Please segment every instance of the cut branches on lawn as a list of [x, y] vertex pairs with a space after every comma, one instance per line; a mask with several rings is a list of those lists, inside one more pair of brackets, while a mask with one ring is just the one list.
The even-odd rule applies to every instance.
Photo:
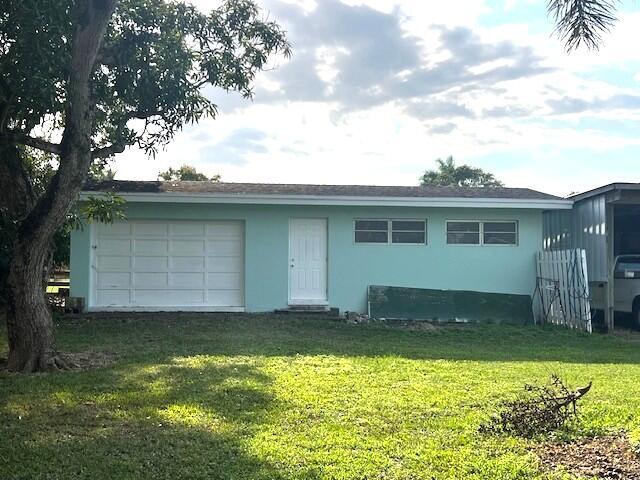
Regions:
[[592, 388], [591, 381], [587, 386], [573, 390], [568, 387], [560, 377], [554, 374], [548, 384], [539, 385], [531, 384], [526, 384], [521, 392], [515, 399], [505, 400], [500, 404], [500, 411], [487, 423], [480, 428], [482, 432], [504, 433], [530, 438], [559, 431], [566, 427], [569, 421], [578, 418], [578, 403]]

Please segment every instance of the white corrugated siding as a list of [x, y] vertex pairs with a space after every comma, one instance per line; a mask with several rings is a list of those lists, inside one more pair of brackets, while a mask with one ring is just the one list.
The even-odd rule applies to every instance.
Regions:
[[606, 216], [606, 198], [603, 194], [592, 198], [586, 199], [576, 203], [572, 210], [560, 211], [548, 211], [544, 213], [544, 249], [554, 251], [572, 249], [585, 249], [587, 253], [588, 274], [591, 281], [606, 282], [608, 278], [607, 265]]

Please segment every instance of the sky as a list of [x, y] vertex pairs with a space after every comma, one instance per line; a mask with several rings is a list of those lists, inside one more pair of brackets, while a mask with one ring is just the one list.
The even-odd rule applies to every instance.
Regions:
[[[640, 50], [637, 46], [640, 29], [640, 2], [623, 0], [615, 29], [604, 35], [602, 48], [597, 52], [586, 50], [568, 53], [554, 33], [544, 0], [451, 0], [444, 2], [417, 0], [258, 0], [264, 16], [284, 26], [293, 50], [291, 59], [273, 58], [268, 70], [257, 75], [253, 100], [210, 88], [204, 93], [219, 106], [219, 116], [188, 126], [153, 159], [133, 148], [118, 156], [113, 166], [117, 179], [155, 180], [159, 171], [189, 163], [208, 175], [220, 174], [223, 181], [242, 182], [397, 185], [417, 185], [423, 172], [436, 166], [436, 159], [452, 155], [456, 161], [489, 170], [509, 187], [527, 187], [563, 196], [617, 181], [640, 182]], [[216, 2], [200, 0], [193, 3], [206, 10]]]

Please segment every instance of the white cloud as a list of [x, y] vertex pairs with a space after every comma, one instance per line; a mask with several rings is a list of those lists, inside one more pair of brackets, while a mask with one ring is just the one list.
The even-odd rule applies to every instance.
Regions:
[[[184, 130], [156, 160], [146, 160], [141, 152], [129, 151], [116, 160], [118, 178], [154, 179], [158, 171], [188, 163], [209, 174], [219, 173], [228, 181], [335, 183], [415, 184], [423, 169], [432, 167], [436, 158], [453, 154], [458, 160], [490, 169], [512, 186], [527, 186], [562, 194], [611, 179], [624, 180], [624, 169], [616, 168], [616, 159], [607, 159], [598, 174], [574, 153], [578, 150], [606, 158], [611, 151], [640, 151], [640, 140], [616, 131], [583, 126], [584, 120], [640, 122], [640, 105], [634, 105], [632, 98], [640, 95], [640, 90], [607, 78], [607, 68], [621, 68], [640, 60], [640, 51], [634, 47], [640, 25], [640, 13], [625, 14], [600, 53], [579, 52], [568, 56], [558, 39], [531, 31], [526, 24], [505, 23], [494, 28], [482, 27], [479, 18], [491, 10], [486, 1], [438, 2], [363, 0], [345, 1], [353, 10], [331, 0], [287, 2], [269, 1], [270, 19], [286, 22], [294, 46], [294, 58], [275, 71], [259, 75], [255, 102], [215, 93], [222, 109], [219, 118]], [[507, 1], [504, 6], [507, 13], [532, 0]], [[337, 10], [343, 17], [319, 18], [319, 14], [333, 15]], [[629, 78], [640, 78], [637, 64]], [[203, 8], [211, 2], [199, 1]]]

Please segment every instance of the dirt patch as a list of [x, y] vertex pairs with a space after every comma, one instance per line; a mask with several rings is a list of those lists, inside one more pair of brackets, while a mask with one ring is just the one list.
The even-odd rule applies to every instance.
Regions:
[[[69, 371], [81, 371], [105, 367], [114, 363], [117, 358], [117, 354], [106, 351], [94, 351], [90, 351], [71, 353], [59, 353], [58, 356], [67, 366]], [[7, 365], [7, 358], [0, 358], [0, 372], [6, 371]]]
[[590, 477], [605, 480], [635, 480], [640, 479], [640, 452], [634, 448], [626, 436], [620, 435], [616, 436], [604, 436], [580, 440], [568, 443], [549, 443], [539, 446], [536, 450], [544, 468], [548, 470], [554, 470], [558, 468], [563, 468], [572, 474]]
[[83, 352], [69, 353], [60, 353], [59, 355], [69, 366], [72, 370], [86, 370], [105, 367], [111, 365], [117, 359], [117, 355], [115, 353], [106, 351], [90, 351]]
[[433, 323], [425, 321], [391, 321], [387, 323], [389, 326], [411, 331], [435, 331], [443, 328], [443, 325], [437, 325]]

